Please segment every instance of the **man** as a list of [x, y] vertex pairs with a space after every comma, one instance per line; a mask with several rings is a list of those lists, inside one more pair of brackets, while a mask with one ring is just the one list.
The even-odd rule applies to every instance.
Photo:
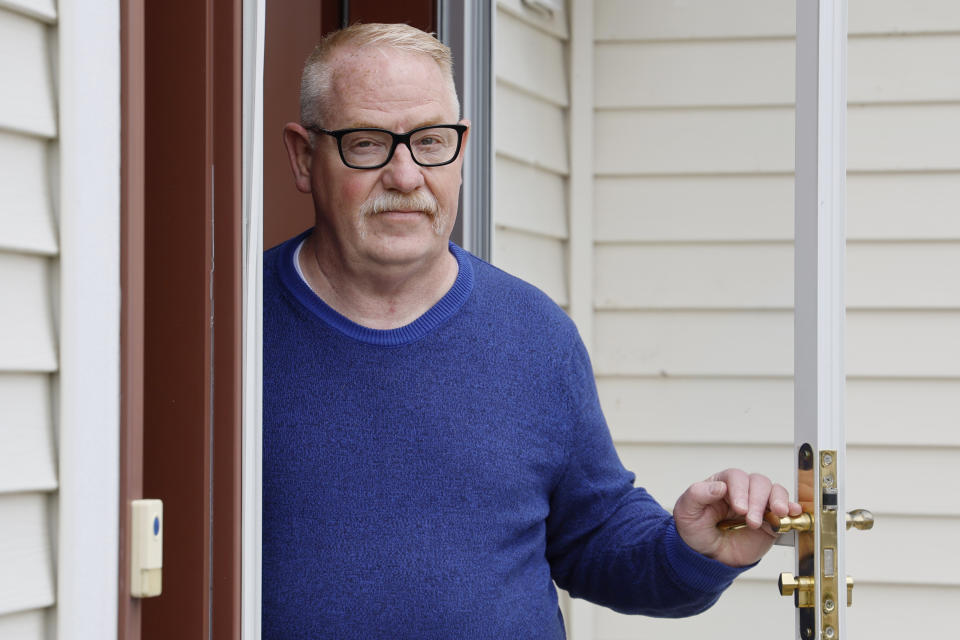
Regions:
[[[301, 123], [289, 123], [283, 132], [297, 188], [313, 197], [316, 227], [264, 255], [263, 638], [564, 638], [554, 581], [570, 593], [624, 611], [664, 616], [692, 615], [711, 605], [737, 574], [760, 559], [775, 540], [762, 515], [800, 513], [783, 488], [762, 477], [731, 469], [692, 485], [678, 501], [671, 517], [621, 467], [602, 415], [588, 358], [571, 320], [542, 293], [450, 244], [469, 124], [459, 117], [448, 49], [427, 34], [406, 25], [354, 25], [325, 39], [306, 62], [301, 88]], [[715, 527], [721, 519], [746, 516], [748, 528], [724, 532]]]

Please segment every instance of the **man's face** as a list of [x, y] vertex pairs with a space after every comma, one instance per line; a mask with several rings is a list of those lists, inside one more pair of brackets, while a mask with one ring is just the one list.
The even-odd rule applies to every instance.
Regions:
[[[443, 258], [456, 215], [461, 176], [462, 154], [451, 164], [437, 167], [421, 167], [413, 161], [406, 146], [398, 145], [390, 162], [379, 169], [350, 169], [341, 162], [334, 137], [319, 134], [312, 157], [311, 186], [322, 245], [335, 247], [346, 260], [358, 265], [396, 266], [428, 262]], [[329, 130], [362, 127], [375, 127], [401, 133], [426, 125], [455, 123], [457, 117], [439, 66], [428, 56], [379, 48], [363, 52], [349, 51], [338, 53], [330, 98], [324, 113], [322, 126]], [[365, 212], [374, 201], [385, 196], [392, 199], [386, 211]]]

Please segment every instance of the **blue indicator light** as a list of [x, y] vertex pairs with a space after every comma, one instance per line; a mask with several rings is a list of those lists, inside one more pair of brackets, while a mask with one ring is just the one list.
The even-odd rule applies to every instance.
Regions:
[[159, 517], [155, 516], [153, 524], [153, 531], [155, 536], [159, 534], [160, 524]]

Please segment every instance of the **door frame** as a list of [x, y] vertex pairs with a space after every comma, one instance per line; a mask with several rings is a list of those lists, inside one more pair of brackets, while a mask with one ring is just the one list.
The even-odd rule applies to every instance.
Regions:
[[265, 0], [243, 0], [242, 137], [242, 203], [244, 223], [242, 229], [242, 396], [241, 567], [241, 639], [246, 640], [259, 640], [261, 633], [261, 591], [262, 435], [262, 263], [263, 241], [263, 93], [265, 26]]
[[122, 57], [118, 38], [120, 18], [119, 5], [89, 0], [60, 3], [56, 29], [58, 75], [55, 79], [59, 94], [58, 143], [59, 185], [57, 202], [60, 242], [59, 294], [58, 455], [58, 493], [49, 510], [55, 534], [51, 542], [56, 550], [56, 628], [60, 638], [104, 639], [116, 637], [119, 547], [118, 472], [121, 382], [120, 377], [120, 233], [121, 145], [120, 74]]

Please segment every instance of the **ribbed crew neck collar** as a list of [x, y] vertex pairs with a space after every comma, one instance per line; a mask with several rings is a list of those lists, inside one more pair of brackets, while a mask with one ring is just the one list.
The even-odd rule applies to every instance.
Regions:
[[369, 344], [385, 346], [396, 346], [411, 343], [424, 337], [449, 319], [460, 309], [471, 293], [473, 286], [473, 269], [466, 252], [451, 242], [448, 248], [458, 262], [458, 275], [451, 288], [436, 304], [410, 324], [395, 329], [383, 330], [369, 328], [356, 323], [333, 309], [319, 298], [299, 274], [294, 263], [295, 251], [312, 230], [308, 230], [283, 244], [279, 258], [279, 273], [281, 281], [291, 294], [308, 310], [328, 325], [351, 338]]

